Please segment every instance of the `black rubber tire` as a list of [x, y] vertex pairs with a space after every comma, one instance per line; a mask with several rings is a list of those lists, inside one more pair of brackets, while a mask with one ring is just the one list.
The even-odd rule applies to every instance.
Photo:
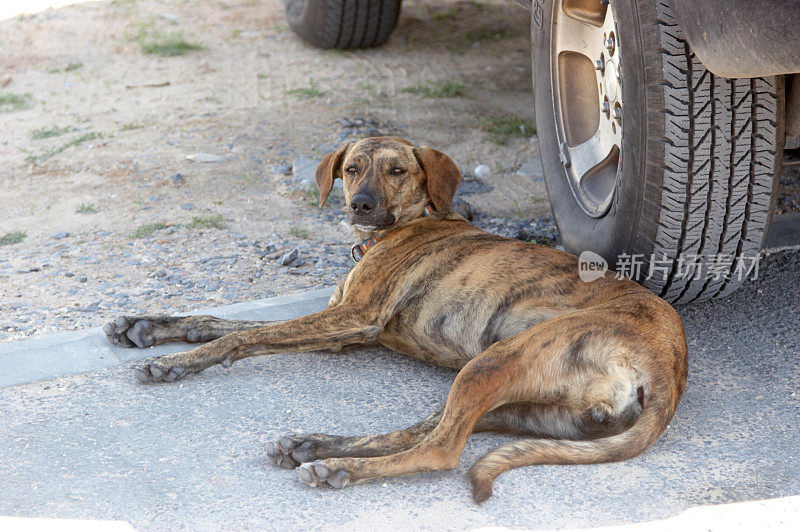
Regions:
[[401, 6], [401, 0], [286, 0], [287, 18], [292, 29], [302, 38], [317, 47], [327, 49], [335, 48], [342, 49], [380, 46], [386, 42], [396, 26]]
[[[733, 272], [739, 263], [734, 257], [754, 257], [759, 253], [769, 224], [781, 161], [783, 135], [783, 78], [723, 79], [706, 70], [689, 48], [666, 0], [614, 0], [623, 71], [624, 113], [621, 168], [618, 173], [613, 204], [607, 215], [594, 219], [584, 213], [573, 196], [559, 154], [552, 95], [549, 53], [553, 0], [534, 0], [532, 15], [532, 46], [536, 120], [547, 190], [565, 249], [577, 254], [587, 249], [598, 253], [619, 270], [623, 254], [643, 256], [645, 264], [637, 280], [672, 303], [683, 303], [724, 296], [736, 289], [746, 277]], [[705, 275], [681, 275], [679, 257], [698, 256]], [[715, 263], [726, 275], [706, 275], [715, 256], [734, 256], [729, 269], [723, 261]], [[647, 280], [652, 256], [658, 260], [654, 277]]]

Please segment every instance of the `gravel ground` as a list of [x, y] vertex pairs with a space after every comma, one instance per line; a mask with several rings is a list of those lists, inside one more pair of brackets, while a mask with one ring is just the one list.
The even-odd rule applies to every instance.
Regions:
[[[555, 240], [533, 129], [514, 129], [499, 140], [481, 121], [491, 117], [532, 122], [528, 26], [524, 10], [504, 0], [473, 2], [458, 0], [406, 2], [396, 35], [381, 49], [347, 52], [321, 51], [307, 46], [287, 28], [281, 1], [200, 2], [138, 0], [121, 2], [94, 2], [0, 21], [0, 96], [17, 97], [17, 104], [0, 104], [0, 119], [15, 125], [0, 131], [0, 235], [21, 241], [0, 246], [0, 342], [101, 324], [118, 313], [175, 313], [334, 284], [350, 267], [351, 233], [344, 223], [339, 193], [320, 211], [312, 175], [320, 157], [345, 142], [373, 135], [398, 135], [445, 150], [467, 174], [462, 191], [480, 226], [509, 235]], [[202, 48], [174, 56], [148, 55], [143, 46], [171, 37]], [[283, 256], [296, 248], [298, 258], [283, 266]], [[481, 165], [480, 179], [469, 174]]]
[[[224, 228], [198, 229], [175, 225], [154, 230], [151, 236], [139, 238], [102, 231], [83, 232], [72, 234], [54, 233], [33, 250], [0, 260], [0, 279], [4, 280], [3, 323], [0, 340], [11, 341], [39, 334], [95, 326], [119, 314], [179, 313], [215, 304], [225, 304], [273, 296], [309, 288], [334, 285], [346, 275], [352, 264], [349, 254], [350, 240], [344, 214], [338, 210], [323, 210], [317, 221], [342, 228], [340, 238], [325, 240], [288, 237], [276, 232], [255, 237]], [[535, 219], [512, 220], [481, 214], [474, 220], [477, 226], [497, 234], [557, 245], [557, 230], [549, 214]], [[58, 306], [42, 305], [43, 301], [56, 301]]]
[[[0, 260], [0, 279], [4, 280], [3, 323], [0, 340], [11, 341], [39, 334], [95, 326], [119, 314], [179, 313], [215, 304], [225, 304], [273, 296], [305, 289], [336, 284], [353, 265], [349, 255], [350, 240], [343, 212], [324, 209], [317, 221], [341, 227], [341, 238], [327, 240], [287, 237], [275, 232], [255, 237], [224, 228], [198, 229], [175, 225], [154, 230], [151, 236], [139, 238], [102, 231], [83, 232], [72, 234], [54, 233], [33, 250]], [[513, 220], [481, 214], [474, 220], [477, 226], [500, 235], [558, 244], [557, 230], [551, 217], [547, 215], [534, 219]], [[55, 301], [59, 306], [42, 305], [42, 301]]]
[[784, 168], [779, 183], [779, 188], [775, 208], [775, 214], [783, 214], [796, 212], [800, 212], [800, 149], [786, 151], [784, 162]]

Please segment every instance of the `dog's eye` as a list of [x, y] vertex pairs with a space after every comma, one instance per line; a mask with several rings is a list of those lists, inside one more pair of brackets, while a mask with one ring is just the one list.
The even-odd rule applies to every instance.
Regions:
[[350, 174], [354, 174], [357, 172], [357, 168], [354, 166], [348, 166], [345, 171]]
[[403, 168], [395, 167], [391, 170], [391, 174], [396, 175], [400, 175], [406, 172], [405, 171]]

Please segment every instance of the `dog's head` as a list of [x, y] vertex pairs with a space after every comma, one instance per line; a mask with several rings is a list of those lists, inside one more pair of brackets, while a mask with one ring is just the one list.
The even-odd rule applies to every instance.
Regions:
[[426, 205], [432, 203], [439, 213], [449, 213], [452, 200], [461, 179], [460, 173], [453, 161], [443, 153], [425, 146], [417, 148], [407, 140], [393, 137], [372, 137], [348, 144], [325, 156], [316, 171], [316, 182], [320, 190], [320, 208], [325, 202], [337, 177], [343, 179], [343, 187], [350, 223], [359, 231], [368, 233], [388, 229], [397, 224], [420, 216]]

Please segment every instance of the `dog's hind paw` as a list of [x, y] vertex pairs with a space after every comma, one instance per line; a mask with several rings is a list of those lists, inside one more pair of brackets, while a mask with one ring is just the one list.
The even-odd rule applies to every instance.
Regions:
[[304, 441], [301, 437], [293, 436], [285, 436], [278, 440], [267, 444], [266, 447], [268, 458], [274, 465], [285, 468], [290, 469], [298, 467], [300, 464], [314, 460], [312, 452], [312, 442]]
[[313, 462], [305, 463], [300, 466], [298, 470], [298, 474], [301, 481], [310, 486], [315, 487], [326, 486], [336, 489], [340, 489], [352, 484], [350, 474], [344, 469], [333, 470], [325, 464], [325, 460], [320, 460]]
[[149, 319], [124, 316], [119, 316], [104, 326], [103, 330], [110, 343], [124, 347], [137, 347], [141, 348], [150, 347], [155, 344], [154, 339], [151, 333], [152, 326]]

